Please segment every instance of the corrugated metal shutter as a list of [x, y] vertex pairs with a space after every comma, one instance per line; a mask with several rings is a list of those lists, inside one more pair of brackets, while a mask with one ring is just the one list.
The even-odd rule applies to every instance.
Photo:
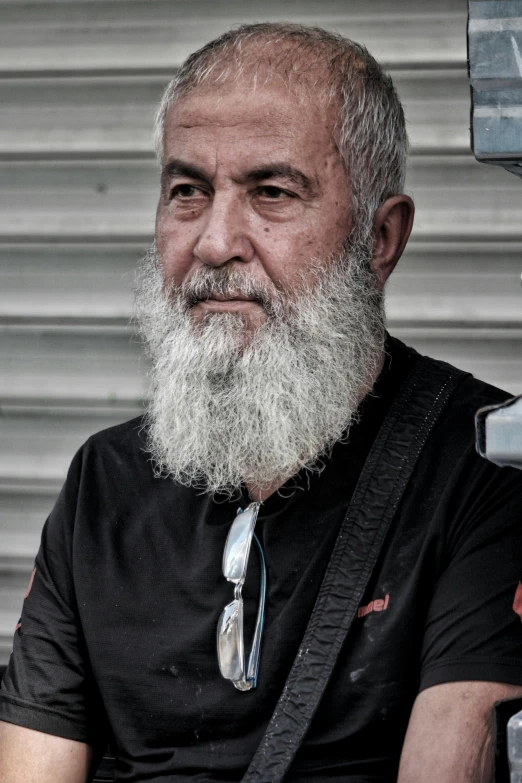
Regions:
[[235, 22], [283, 19], [320, 24], [365, 43], [393, 74], [406, 107], [413, 147], [408, 187], [418, 206], [415, 233], [389, 289], [389, 314], [392, 331], [427, 353], [444, 358], [514, 392], [522, 392], [522, 369], [518, 361], [522, 338], [522, 317], [519, 291], [522, 191], [519, 180], [505, 172], [476, 163], [469, 152], [469, 92], [466, 73], [466, 0], [371, 0], [161, 0], [36, 0], [0, 3], [0, 350], [2, 359], [0, 436], [0, 662], [5, 662], [43, 520], [50, 509], [74, 451], [91, 432], [136, 414], [146, 391], [139, 347], [126, 325], [132, 304], [128, 284], [135, 262], [151, 239], [157, 186], [150, 131], [154, 107], [166, 81], [188, 53]]

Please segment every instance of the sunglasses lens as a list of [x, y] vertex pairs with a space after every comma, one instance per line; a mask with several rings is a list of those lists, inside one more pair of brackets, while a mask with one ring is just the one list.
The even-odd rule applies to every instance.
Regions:
[[244, 578], [252, 539], [252, 533], [258, 513], [258, 504], [253, 504], [236, 517], [230, 529], [226, 543], [223, 558], [223, 574], [229, 581], [238, 582]]
[[242, 601], [235, 600], [226, 606], [219, 620], [217, 632], [217, 640], [218, 660], [221, 673], [224, 678], [231, 680], [241, 680], [244, 676], [243, 626], [243, 605]]

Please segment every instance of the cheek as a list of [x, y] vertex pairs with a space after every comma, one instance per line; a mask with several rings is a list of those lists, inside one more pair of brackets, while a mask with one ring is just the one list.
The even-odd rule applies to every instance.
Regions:
[[312, 228], [290, 235], [281, 235], [275, 236], [275, 231], [265, 235], [264, 248], [264, 262], [265, 270], [274, 283], [284, 286], [295, 283], [312, 265], [316, 266], [327, 261], [332, 252], [336, 250], [340, 243], [332, 231], [328, 237], [321, 234], [316, 228]]
[[177, 227], [173, 227], [171, 222], [158, 217], [156, 221], [155, 240], [158, 253], [160, 257], [166, 282], [172, 282], [176, 285], [181, 285], [191, 268], [193, 260], [192, 248], [193, 244], [189, 229], [185, 227], [182, 231]]
[[293, 288], [303, 271], [309, 266], [310, 260], [314, 255], [313, 246], [313, 237], [305, 237], [301, 236], [292, 241], [286, 239], [272, 244], [266, 243], [262, 264], [264, 272], [275, 285], [284, 288]]

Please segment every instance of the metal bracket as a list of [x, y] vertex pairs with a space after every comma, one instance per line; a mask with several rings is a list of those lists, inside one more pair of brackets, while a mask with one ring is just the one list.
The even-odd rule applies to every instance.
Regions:
[[481, 409], [475, 415], [476, 432], [476, 446], [479, 454], [500, 467], [508, 466], [522, 469], [522, 395], [510, 399], [500, 405], [488, 406]]

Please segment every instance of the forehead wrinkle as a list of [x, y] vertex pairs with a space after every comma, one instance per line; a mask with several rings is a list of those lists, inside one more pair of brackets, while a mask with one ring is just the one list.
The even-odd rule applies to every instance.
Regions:
[[[271, 80], [254, 90], [246, 73], [239, 79], [229, 78], [225, 83], [197, 85], [189, 91], [178, 96], [177, 100], [170, 104], [167, 114], [179, 113], [180, 118], [176, 124], [180, 127], [190, 129], [203, 125], [219, 127], [246, 125], [250, 122], [247, 118], [223, 122], [218, 115], [232, 92], [240, 91], [248, 95], [255, 93], [260, 94], [273, 91], [277, 94], [285, 93], [288, 100], [302, 106], [305, 101], [317, 109], [324, 109], [323, 100], [318, 100], [312, 88], [307, 91], [306, 100], [302, 93], [296, 94], [288, 86]], [[269, 125], [281, 124], [281, 112], [276, 112], [269, 106], [265, 116], [262, 121]], [[189, 106], [193, 99], [203, 99], [205, 119], [203, 123], [192, 120], [202, 111], [201, 106]], [[259, 118], [251, 120], [258, 124]], [[186, 111], [188, 116], [183, 117]]]
[[[217, 100], [205, 90], [197, 89], [191, 94], [183, 97], [170, 107], [170, 121], [166, 122], [166, 150], [184, 159], [189, 150], [197, 156], [194, 162], [202, 160], [198, 152], [201, 140], [203, 144], [200, 151], [206, 150], [206, 155], [210, 155], [204, 168], [210, 166], [215, 174], [220, 164], [222, 152], [227, 160], [233, 152], [237, 177], [239, 170], [269, 168], [274, 161], [292, 165], [301, 170], [300, 163], [305, 163], [305, 174], [316, 186], [320, 185], [319, 169], [330, 176], [335, 165], [335, 160], [340, 158], [343, 171], [344, 166], [332, 127], [330, 112], [320, 114], [323, 131], [315, 134], [315, 126], [312, 140], [300, 121], [296, 120], [295, 101], [285, 123], [285, 105], [280, 106], [281, 88], [275, 88], [276, 104], [270, 100], [273, 87], [268, 85], [260, 103], [254, 102], [253, 111], [248, 110], [250, 92], [245, 91], [244, 81], [235, 84], [233, 93], [226, 93]], [[234, 145], [251, 141], [253, 145], [244, 161], [248, 165], [241, 165]], [[313, 195], [308, 183], [304, 183], [308, 193]], [[239, 99], [244, 93], [247, 104]], [[299, 154], [302, 146], [304, 157]], [[314, 109], [319, 105], [314, 100]], [[283, 108], [282, 114], [276, 107]]]
[[[176, 126], [179, 129], [187, 130], [210, 129], [214, 128], [225, 129], [229, 128], [231, 130], [243, 127], [247, 128], [253, 124], [251, 122], [245, 121], [246, 122], [228, 123], [216, 123], [204, 122], [190, 125], [188, 124], [180, 124]], [[278, 130], [274, 127], [273, 131], [268, 129], [266, 133], [261, 133], [256, 129], [252, 130], [249, 135], [242, 134], [242, 138], [249, 138], [258, 139], [278, 137], [291, 139], [295, 138], [296, 134], [290, 131]], [[269, 125], [268, 121], [266, 124]]]
[[[195, 132], [216, 129], [227, 131], [238, 134], [231, 138], [224, 137], [215, 139], [216, 149], [222, 144], [235, 143], [238, 139], [259, 141], [268, 140], [295, 141], [299, 139], [300, 128], [292, 126], [290, 119], [286, 124], [282, 124], [280, 115], [272, 117], [269, 115], [265, 117], [233, 121], [203, 120], [199, 122], [181, 121], [166, 127], [166, 135], [173, 138], [177, 129], [182, 131]], [[330, 122], [325, 122], [325, 128], [327, 136], [326, 143], [321, 145], [324, 152], [327, 156], [333, 153], [340, 155], [334, 128]]]

